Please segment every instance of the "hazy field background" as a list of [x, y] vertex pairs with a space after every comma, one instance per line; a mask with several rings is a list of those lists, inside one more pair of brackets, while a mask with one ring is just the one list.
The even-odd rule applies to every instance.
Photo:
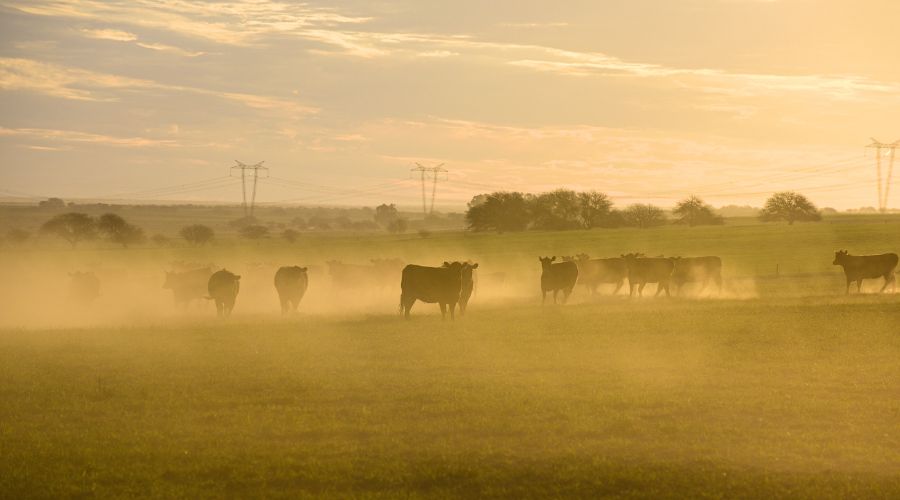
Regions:
[[[816, 224], [764, 225], [751, 220], [729, 220], [725, 226], [492, 234], [436, 232], [424, 239], [416, 235], [308, 233], [293, 245], [275, 238], [255, 243], [224, 237], [215, 245], [119, 249], [93, 244], [74, 250], [49, 243], [3, 249], [0, 290], [0, 490], [6, 498], [119, 496], [196, 497], [406, 496], [827, 497], [890, 498], [900, 493], [900, 294], [844, 296], [843, 274], [831, 262], [836, 249], [862, 254], [900, 251], [900, 216], [834, 216]], [[719, 297], [628, 300], [624, 295], [591, 297], [578, 288], [567, 306], [540, 307], [538, 256], [586, 253], [599, 258], [634, 251], [651, 255], [722, 256], [727, 290]], [[480, 283], [466, 318], [441, 323], [437, 306], [417, 304], [408, 323], [398, 317], [399, 278], [381, 290], [340, 290], [330, 286], [325, 262], [333, 258], [350, 264], [395, 257], [421, 265], [468, 258], [479, 262]], [[179, 312], [161, 283], [174, 261], [212, 263], [244, 275], [233, 318], [218, 320], [210, 303]], [[279, 265], [311, 265], [310, 288], [297, 316], [281, 317], [271, 278]], [[102, 280], [101, 297], [83, 311], [65, 302], [68, 271], [93, 270]], [[872, 280], [863, 290], [873, 292], [882, 285]]]

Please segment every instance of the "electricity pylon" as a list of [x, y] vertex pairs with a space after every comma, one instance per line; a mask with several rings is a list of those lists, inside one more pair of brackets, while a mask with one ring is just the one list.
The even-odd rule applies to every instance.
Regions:
[[[235, 169], [240, 170], [240, 175], [242, 183], [242, 189], [243, 201], [242, 205], [245, 217], [249, 216], [252, 217], [254, 213], [257, 184], [260, 170], [264, 170], [268, 176], [268, 168], [263, 166], [264, 160], [254, 165], [247, 165], [235, 159], [236, 165], [230, 168], [232, 173]], [[247, 200], [247, 170], [252, 171], [252, 189], [249, 206]]]
[[[872, 138], [872, 143], [866, 147], [875, 149], [877, 175], [878, 205], [879, 212], [885, 212], [888, 207], [888, 199], [892, 178], [892, 174], [896, 150], [900, 145], [900, 140], [890, 143], [884, 143]], [[889, 162], [886, 179], [886, 183], [882, 184], [882, 149], [890, 149]]]
[[[436, 194], [436, 187], [438, 182], [439, 174], [448, 172], [449, 171], [443, 168], [444, 162], [434, 167], [425, 167], [417, 162], [415, 167], [410, 170], [414, 172], [420, 172], [421, 176], [422, 201], [423, 205], [423, 215], [427, 216], [429, 213], [433, 213]], [[430, 211], [428, 210], [426, 202], [426, 178], [427, 174], [431, 174], [433, 181], [430, 209]]]

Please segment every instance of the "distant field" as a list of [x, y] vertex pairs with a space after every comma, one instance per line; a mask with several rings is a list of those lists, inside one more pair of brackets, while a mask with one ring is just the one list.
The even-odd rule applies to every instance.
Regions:
[[[900, 252], [900, 216], [838, 216], [817, 224], [763, 225], [751, 219], [729, 220], [726, 226], [491, 234], [436, 232], [426, 239], [415, 235], [307, 233], [294, 245], [277, 238], [249, 243], [225, 234], [216, 245], [119, 249], [95, 242], [75, 250], [44, 240], [2, 249], [0, 305], [0, 497], [282, 497], [327, 496], [364, 497], [710, 497], [897, 498], [900, 494], [900, 293], [845, 296], [842, 272], [830, 263], [837, 248], [857, 253]], [[725, 262], [726, 291], [718, 298], [629, 299], [576, 291], [569, 305], [540, 307], [538, 256], [588, 253], [599, 258], [635, 251], [653, 255], [720, 255]], [[481, 263], [479, 288], [466, 319], [442, 323], [436, 306], [417, 304], [408, 323], [397, 317], [398, 282], [379, 290], [339, 290], [330, 285], [325, 262], [331, 259], [360, 263], [387, 256], [435, 266], [444, 260], [471, 259]], [[234, 317], [218, 321], [208, 303], [178, 312], [161, 281], [174, 261], [212, 263], [243, 275]], [[297, 316], [281, 318], [271, 280], [277, 265], [311, 265], [310, 288]], [[102, 280], [101, 296], [91, 308], [75, 308], [64, 299], [68, 271], [93, 269]], [[882, 284], [871, 280], [865, 290], [876, 291]], [[178, 224], [155, 222], [175, 232]]]

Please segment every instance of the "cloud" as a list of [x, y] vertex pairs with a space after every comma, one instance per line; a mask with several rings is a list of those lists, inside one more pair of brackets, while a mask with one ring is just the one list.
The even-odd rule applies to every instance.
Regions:
[[138, 38], [135, 34], [119, 30], [111, 29], [82, 29], [80, 30], [86, 37], [103, 40], [121, 41], [123, 42], [134, 41]]
[[160, 90], [209, 96], [239, 103], [250, 108], [271, 110], [293, 116], [317, 113], [318, 109], [289, 100], [266, 96], [159, 83], [154, 81], [108, 74], [27, 59], [13, 58], [0, 58], [0, 89], [7, 90], [29, 91], [60, 98], [89, 101], [115, 101], [120, 99], [115, 91], [124, 90]]
[[[53, 142], [63, 142], [121, 147], [177, 147], [181, 145], [176, 141], [169, 139], [157, 139], [141, 137], [120, 137], [76, 131], [39, 128], [12, 128], [0, 127], [0, 137], [21, 137], [45, 140]], [[31, 149], [39, 149], [56, 150], [61, 148], [42, 146], [31, 146]]]

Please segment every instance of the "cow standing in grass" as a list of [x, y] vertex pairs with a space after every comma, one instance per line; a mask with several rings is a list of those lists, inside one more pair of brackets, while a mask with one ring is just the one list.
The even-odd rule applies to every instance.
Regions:
[[888, 285], [892, 285], [892, 291], [896, 291], [896, 280], [894, 272], [898, 264], [898, 255], [893, 253], [863, 256], [851, 256], [846, 250], [836, 251], [833, 265], [842, 265], [846, 278], [846, 293], [849, 294], [850, 286], [852, 282], [856, 281], [858, 293], [861, 291], [861, 284], [863, 279], [874, 279], [883, 277], [885, 282], [880, 292], [884, 292]]
[[460, 315], [463, 316], [465, 315], [468, 303], [475, 289], [477, 278], [475, 271], [478, 267], [478, 264], [467, 261], [463, 267], [461, 273], [461, 289], [459, 303]]
[[564, 295], [562, 302], [566, 303], [577, 281], [579, 272], [577, 265], [573, 262], [566, 262], [554, 263], [557, 257], [538, 257], [542, 267], [541, 281], [542, 305], [546, 302], [546, 294], [553, 291], [553, 296], [554, 304], [556, 304], [558, 292], [562, 291]]
[[701, 283], [701, 287], [697, 294], [701, 294], [708, 286], [711, 280], [716, 285], [719, 293], [722, 291], [722, 263], [721, 258], [714, 256], [707, 256], [703, 257], [688, 257], [684, 258], [678, 257], [673, 258], [674, 262], [674, 269], [671, 280], [675, 287], [675, 293], [680, 294], [682, 286], [687, 283], [692, 282]]
[[591, 295], [596, 294], [597, 287], [601, 284], [615, 284], [616, 286], [613, 295], [617, 294], [622, 287], [627, 276], [627, 266], [622, 258], [591, 259], [587, 254], [579, 254], [572, 258], [563, 257], [564, 260], [571, 260], [576, 263], [578, 270], [578, 282], [584, 285], [590, 291]]
[[632, 254], [622, 255], [627, 267], [630, 287], [630, 292], [629, 296], [633, 296], [635, 287], [638, 287], [638, 295], [642, 297], [642, 291], [647, 283], [657, 283], [658, 285], [655, 296], [658, 296], [662, 291], [666, 291], [666, 297], [670, 296], [669, 285], [674, 269], [674, 259], [666, 258], [650, 258], [642, 257], [641, 254], [631, 253]]
[[172, 290], [174, 301], [176, 306], [187, 307], [192, 300], [201, 299], [206, 296], [208, 283], [209, 279], [212, 274], [212, 268], [207, 267], [181, 272], [166, 272], [166, 276], [163, 288]]
[[296, 312], [300, 302], [307, 291], [308, 285], [307, 267], [289, 266], [279, 268], [274, 277], [274, 285], [278, 293], [281, 306], [281, 310], [282, 314], [286, 314], [292, 311]]
[[236, 275], [225, 269], [223, 269], [212, 274], [209, 279], [207, 288], [209, 294], [207, 298], [215, 301], [218, 316], [223, 317], [230, 316], [233, 309], [240, 286], [240, 276]]
[[455, 309], [460, 300], [463, 282], [464, 271], [474, 269], [478, 265], [458, 262], [444, 262], [443, 267], [430, 267], [415, 265], [408, 265], [403, 268], [401, 279], [401, 286], [400, 309], [406, 319], [410, 319], [410, 310], [414, 303], [418, 300], [428, 303], [439, 303], [442, 319], [446, 319], [447, 308], [449, 309], [451, 320], [455, 319]]

